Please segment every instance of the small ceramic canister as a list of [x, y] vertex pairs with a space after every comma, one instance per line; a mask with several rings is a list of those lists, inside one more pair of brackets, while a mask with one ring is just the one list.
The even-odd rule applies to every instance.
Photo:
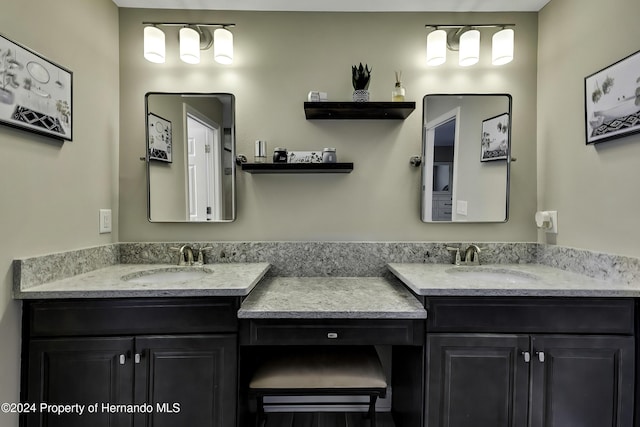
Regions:
[[323, 151], [323, 163], [336, 163], [337, 161], [336, 148], [324, 148]]
[[274, 150], [273, 158], [273, 162], [276, 163], [287, 163], [288, 154], [286, 148], [276, 147]]

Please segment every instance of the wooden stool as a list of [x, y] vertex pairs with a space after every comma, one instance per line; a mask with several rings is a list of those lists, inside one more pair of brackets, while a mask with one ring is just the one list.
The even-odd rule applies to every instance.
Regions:
[[[249, 385], [250, 392], [256, 396], [257, 405], [256, 426], [261, 427], [265, 421], [264, 396], [337, 396], [356, 395], [369, 396], [368, 415], [371, 427], [376, 426], [375, 407], [377, 397], [385, 397], [387, 384], [380, 360], [374, 346], [334, 346], [330, 347], [289, 347], [287, 352], [267, 359], [256, 371]], [[349, 405], [359, 405], [362, 403], [349, 403]], [[324, 402], [320, 404], [332, 404]]]

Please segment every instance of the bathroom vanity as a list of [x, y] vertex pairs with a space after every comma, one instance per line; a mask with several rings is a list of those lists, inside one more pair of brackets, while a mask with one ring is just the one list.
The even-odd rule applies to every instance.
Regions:
[[248, 381], [257, 362], [268, 353], [304, 345], [374, 345], [390, 351], [391, 407], [395, 427], [468, 426], [471, 418], [476, 426], [565, 426], [577, 421], [585, 427], [632, 426], [635, 402], [635, 321], [637, 288], [616, 285], [536, 264], [459, 267], [441, 264], [388, 264], [395, 277], [264, 277], [270, 265], [262, 264], [210, 264], [200, 267], [218, 272], [176, 283], [135, 283], [135, 279], [191, 271], [173, 266], [118, 265], [15, 291], [16, 298], [23, 299], [23, 333], [22, 402], [100, 404], [96, 413], [55, 416], [37, 411], [23, 415], [22, 426], [153, 426], [176, 425], [231, 427], [252, 425], [254, 408], [248, 393]]
[[[121, 299], [43, 300], [24, 301], [24, 350], [23, 373], [22, 402], [32, 402], [98, 404], [97, 413], [78, 415], [54, 415], [38, 411], [25, 415], [24, 426], [145, 426], [154, 425], [231, 426], [235, 424], [238, 325], [236, 313], [240, 303], [240, 297], [160, 298]], [[141, 409], [110, 409], [102, 405], [131, 405], [146, 403]]]
[[416, 264], [389, 264], [390, 268], [423, 303], [429, 314], [426, 325], [423, 420], [425, 426], [468, 426], [471, 418], [477, 426], [560, 426], [577, 425], [590, 427], [615, 426], [632, 426], [634, 417], [635, 361], [635, 302], [633, 289], [613, 286], [560, 270], [537, 265], [495, 266], [484, 267]]
[[[238, 323], [237, 312], [243, 298], [257, 285], [270, 267], [266, 262], [240, 264], [223, 264], [179, 268], [174, 265], [117, 265], [13, 292], [16, 297], [23, 299], [23, 355], [21, 402], [61, 404], [67, 403], [84, 405], [84, 415], [70, 414], [59, 415], [37, 410], [23, 413], [21, 426], [84, 427], [89, 425], [121, 427], [185, 425], [196, 426], [236, 426]], [[97, 405], [94, 413], [88, 413], [90, 405]]]

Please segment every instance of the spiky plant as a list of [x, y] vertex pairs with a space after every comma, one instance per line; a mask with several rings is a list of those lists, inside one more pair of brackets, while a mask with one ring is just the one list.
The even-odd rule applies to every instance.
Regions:
[[352, 82], [354, 90], [367, 90], [369, 86], [371, 75], [372, 68], [370, 69], [366, 63], [364, 67], [361, 62], [358, 67], [352, 65]]

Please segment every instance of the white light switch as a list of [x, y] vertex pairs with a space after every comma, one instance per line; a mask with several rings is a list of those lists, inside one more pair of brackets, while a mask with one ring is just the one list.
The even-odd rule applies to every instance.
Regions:
[[456, 213], [462, 215], [467, 215], [467, 201], [459, 200], [458, 200], [456, 204]]
[[112, 229], [112, 213], [111, 209], [100, 209], [99, 214], [99, 231], [101, 234], [106, 233], [111, 233]]

